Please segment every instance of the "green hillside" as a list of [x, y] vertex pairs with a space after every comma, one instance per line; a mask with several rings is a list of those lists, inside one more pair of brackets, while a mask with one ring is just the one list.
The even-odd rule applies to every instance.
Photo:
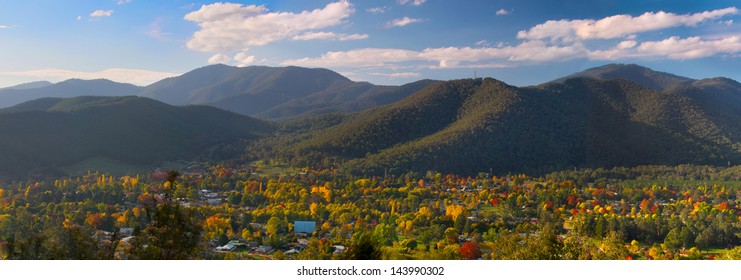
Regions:
[[[686, 163], [720, 165], [741, 162], [739, 121], [741, 117], [739, 84], [728, 80], [698, 81], [694, 84], [675, 86], [667, 90], [657, 90], [623, 79], [570, 78], [559, 82], [524, 88], [513, 87], [493, 79], [472, 79], [451, 81], [430, 86], [397, 103], [363, 112], [347, 118], [337, 125], [306, 133], [300, 133], [291, 140], [280, 142], [289, 144], [277, 149], [279, 155], [289, 160], [310, 164], [319, 154], [346, 160], [345, 170], [358, 174], [382, 174], [386, 172], [423, 172], [429, 170], [468, 174], [492, 171], [496, 173], [518, 172], [541, 173], [578, 167], [605, 167], [655, 164], [676, 165]], [[652, 73], [646, 77], [664, 76]]]
[[243, 151], [244, 142], [268, 135], [272, 129], [270, 125], [258, 120], [210, 107], [200, 106], [175, 107], [146, 98], [136, 97], [80, 97], [69, 99], [40, 99], [9, 108], [0, 113], [0, 154], [4, 155], [0, 160], [0, 177], [15, 177], [38, 173], [43, 174], [59, 172], [59, 168], [94, 158], [104, 158], [123, 163], [137, 165], [155, 164], [166, 160], [189, 159], [206, 159], [215, 160], [231, 157]]

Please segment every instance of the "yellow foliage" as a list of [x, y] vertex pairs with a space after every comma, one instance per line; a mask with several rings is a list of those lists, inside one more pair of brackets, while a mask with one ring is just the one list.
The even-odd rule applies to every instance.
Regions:
[[427, 207], [422, 207], [418, 210], [418, 214], [424, 216], [429, 219], [432, 215], [432, 214], [431, 210]]
[[325, 221], [322, 225], [322, 229], [325, 231], [329, 231], [331, 228], [331, 224], [327, 221]]
[[324, 198], [327, 202], [331, 202], [332, 194], [332, 190], [328, 188], [325, 186], [312, 186], [311, 191], [312, 194], [318, 194]]
[[447, 207], [446, 208], [446, 215], [450, 215], [453, 219], [453, 220], [457, 219], [457, 217], [463, 214], [465, 214], [466, 208], [461, 205], [451, 205]]
[[355, 182], [355, 183], [360, 186], [364, 188], [368, 186], [370, 184], [370, 180], [368, 179], [360, 179]]
[[209, 217], [205, 220], [203, 227], [207, 238], [209, 239], [217, 237], [223, 234], [226, 234], [231, 231], [231, 222], [229, 218], [223, 218], [216, 215], [213, 216]]

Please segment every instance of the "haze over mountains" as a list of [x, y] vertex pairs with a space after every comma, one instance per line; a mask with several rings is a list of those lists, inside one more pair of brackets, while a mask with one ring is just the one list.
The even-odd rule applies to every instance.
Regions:
[[136, 95], [142, 88], [129, 84], [119, 83], [104, 79], [88, 80], [71, 79], [65, 81], [53, 84], [46, 82], [35, 82], [23, 84], [12, 87], [0, 89], [0, 108], [12, 106], [23, 102], [46, 97], [68, 98], [79, 96], [117, 96]]
[[154, 99], [173, 105], [208, 105], [245, 115], [269, 119], [280, 119], [337, 112], [355, 112], [381, 105], [395, 102], [435, 82], [430, 80], [424, 80], [400, 86], [379, 86], [364, 82], [354, 82], [335, 72], [325, 69], [313, 69], [297, 67], [269, 67], [263, 66], [235, 67], [219, 64], [199, 68], [177, 77], [168, 78], [145, 87], [140, 87], [103, 80], [70, 80], [51, 85], [42, 82], [26, 84], [0, 90], [0, 108], [43, 97], [59, 97], [63, 98], [86, 95], [111, 96], [137, 95]]
[[[741, 83], [725, 78], [695, 80], [634, 65], [613, 64], [590, 69], [539, 86], [515, 87], [490, 78], [454, 80], [445, 82], [424, 80], [401, 86], [379, 86], [351, 81], [327, 69], [209, 66], [143, 88], [106, 81], [90, 81], [104, 94], [120, 93], [147, 96], [176, 104], [207, 104], [231, 111], [271, 119], [307, 117], [289, 121], [267, 122], [207, 106], [174, 107], [145, 97], [114, 97], [44, 98], [0, 110], [0, 154], [0, 177], [23, 176], [34, 173], [65, 172], [63, 167], [99, 158], [136, 165], [150, 164], [173, 159], [214, 159], [244, 156], [246, 145], [249, 158], [258, 154], [299, 164], [312, 164], [328, 157], [339, 159], [344, 170], [357, 174], [376, 175], [430, 170], [468, 174], [492, 171], [496, 174], [511, 172], [541, 173], [578, 167], [605, 167], [647, 165], [710, 164], [714, 165], [741, 164]], [[0, 95], [16, 91], [57, 96], [77, 91], [89, 93], [97, 88], [72, 79], [66, 82], [27, 89], [1, 89]], [[319, 115], [330, 111], [344, 114]]]

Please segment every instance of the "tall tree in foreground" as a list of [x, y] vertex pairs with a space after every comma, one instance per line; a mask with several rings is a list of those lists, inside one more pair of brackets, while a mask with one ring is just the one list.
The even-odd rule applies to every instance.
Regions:
[[175, 188], [179, 174], [177, 171], [170, 171], [165, 182], [165, 193], [162, 195], [163, 199], [161, 203], [155, 202], [154, 206], [148, 207], [147, 211], [151, 211], [152, 215], [151, 221], [147, 228], [143, 231], [143, 235], [135, 241], [132, 255], [141, 259], [162, 259], [166, 260], [181, 259], [192, 259], [196, 257], [199, 251], [198, 246], [201, 235], [202, 228], [196, 221], [195, 215], [191, 210], [181, 207], [178, 203], [173, 201], [171, 193]]

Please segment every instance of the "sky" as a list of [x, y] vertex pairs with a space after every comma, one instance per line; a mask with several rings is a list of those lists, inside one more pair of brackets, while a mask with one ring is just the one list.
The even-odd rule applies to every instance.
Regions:
[[703, 0], [553, 0], [539, 1], [517, 0], [420, 0], [238, 1], [226, 2], [173, 0], [163, 1], [139, 0], [42, 0], [16, 1], [0, 0], [0, 88], [40, 80], [56, 82], [72, 78], [90, 79], [101, 78], [143, 86], [211, 64], [220, 63], [241, 67], [255, 65], [328, 68], [357, 81], [367, 81], [377, 84], [398, 85], [422, 79], [445, 80], [476, 77], [491, 77], [518, 86], [539, 84], [589, 68], [611, 63], [635, 63], [658, 70], [698, 79], [721, 76], [741, 81], [741, 1]]

